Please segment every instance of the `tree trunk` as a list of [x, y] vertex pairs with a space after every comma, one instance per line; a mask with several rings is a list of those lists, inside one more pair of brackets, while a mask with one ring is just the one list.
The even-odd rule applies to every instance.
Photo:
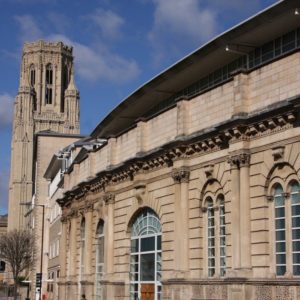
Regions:
[[14, 300], [17, 300], [17, 296], [18, 284], [17, 280], [19, 279], [15, 278], [14, 279]]

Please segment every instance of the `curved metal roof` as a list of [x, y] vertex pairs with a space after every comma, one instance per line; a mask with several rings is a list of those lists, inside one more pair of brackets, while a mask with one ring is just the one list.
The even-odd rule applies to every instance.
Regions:
[[224, 51], [227, 44], [243, 45], [247, 45], [252, 48], [257, 47], [289, 31], [299, 27], [300, 16], [295, 15], [295, 9], [300, 6], [300, 0], [283, 0], [271, 6], [225, 32], [213, 39], [156, 76], [137, 89], [112, 110], [96, 127], [91, 134], [92, 137], [108, 138], [112, 136], [117, 136], [122, 132], [135, 125], [136, 121], [145, 114], [152, 108], [167, 98], [171, 96], [222, 66], [229, 63], [242, 55], [242, 54]]

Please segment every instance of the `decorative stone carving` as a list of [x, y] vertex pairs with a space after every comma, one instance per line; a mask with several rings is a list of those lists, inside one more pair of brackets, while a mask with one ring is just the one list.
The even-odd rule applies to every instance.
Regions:
[[250, 154], [248, 153], [243, 152], [229, 157], [228, 160], [227, 160], [230, 165], [232, 169], [237, 168], [244, 167], [248, 167], [250, 163]]
[[93, 210], [93, 208], [94, 208], [92, 203], [86, 203], [85, 208], [84, 206], [84, 211], [85, 213], [90, 212], [94, 211]]
[[285, 147], [283, 146], [278, 146], [280, 147], [276, 147], [272, 149], [272, 155], [274, 159], [274, 162], [282, 162], [284, 158], [284, 153]]
[[188, 168], [186, 167], [181, 167], [181, 168], [173, 170], [171, 175], [175, 183], [188, 183], [189, 181], [190, 172]]
[[78, 217], [78, 210], [73, 208], [72, 208], [69, 213], [68, 216], [70, 218], [74, 218]]
[[214, 165], [206, 165], [205, 167], [204, 165], [204, 170], [205, 174], [208, 179], [212, 178], [214, 169]]
[[139, 184], [135, 186], [135, 193], [134, 195], [138, 202], [141, 203], [143, 202], [143, 199], [146, 192], [146, 185], [144, 184]]
[[115, 194], [111, 193], [106, 193], [103, 197], [103, 202], [104, 200], [105, 204], [109, 205], [107, 204], [114, 204], [115, 200]]

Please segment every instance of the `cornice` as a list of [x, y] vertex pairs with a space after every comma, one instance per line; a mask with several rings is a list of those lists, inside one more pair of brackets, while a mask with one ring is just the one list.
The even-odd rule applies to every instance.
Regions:
[[[263, 111], [235, 116], [228, 122], [220, 124], [215, 127], [203, 130], [188, 136], [179, 137], [171, 142], [146, 153], [139, 153], [139, 155], [116, 166], [112, 166], [98, 173], [94, 176], [76, 186], [71, 190], [66, 192], [58, 202], [61, 206], [65, 206], [72, 201], [80, 199], [88, 193], [103, 192], [108, 185], [115, 185], [125, 181], [133, 181], [136, 174], [143, 173], [156, 170], [163, 167], [171, 167], [176, 160], [188, 159], [224, 149], [228, 149], [230, 144], [241, 141], [248, 141], [259, 138], [292, 128], [296, 120], [300, 102], [300, 97], [295, 97], [264, 109]], [[228, 162], [233, 166], [240, 167], [249, 165], [249, 153], [242, 153], [237, 156], [233, 156], [229, 157]], [[173, 171], [172, 178], [177, 175]]]

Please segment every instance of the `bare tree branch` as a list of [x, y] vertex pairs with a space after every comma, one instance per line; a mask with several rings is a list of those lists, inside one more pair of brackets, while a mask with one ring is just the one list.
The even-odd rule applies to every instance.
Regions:
[[16, 300], [17, 291], [18, 283], [19, 285], [18, 279], [21, 273], [25, 270], [29, 268], [33, 265], [36, 254], [35, 239], [33, 233], [27, 230], [13, 230], [0, 237], [0, 259], [6, 262], [10, 265], [13, 275], [15, 290], [15, 298]]

